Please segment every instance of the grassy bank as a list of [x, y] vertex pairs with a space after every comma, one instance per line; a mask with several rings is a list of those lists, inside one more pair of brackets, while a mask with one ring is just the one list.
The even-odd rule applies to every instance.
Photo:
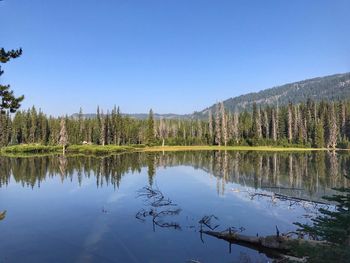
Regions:
[[[104, 146], [98, 145], [71, 145], [67, 147], [67, 153], [78, 154], [94, 154], [98, 155], [103, 154], [111, 154], [129, 152], [149, 152], [172, 151], [201, 151], [216, 150], [239, 151], [271, 151], [278, 152], [285, 151], [283, 152], [292, 151], [316, 151], [325, 150], [327, 149], [309, 148], [283, 147], [261, 146], [214, 146], [158, 146], [146, 147], [142, 145], [119, 146], [113, 145], [108, 145]], [[62, 153], [62, 147], [60, 146], [30, 145], [15, 145], [1, 148], [1, 154], [37, 154], [58, 153]]]
[[49, 146], [43, 145], [29, 144], [27, 145], [18, 145], [3, 147], [1, 149], [1, 153], [18, 154], [16, 153], [25, 154], [51, 153], [63, 151], [61, 146]]
[[[95, 155], [104, 154], [111, 154], [116, 153], [129, 152], [142, 149], [142, 146], [122, 146], [108, 145], [104, 146], [98, 145], [71, 145], [66, 148], [66, 153], [71, 154], [69, 153], [76, 154], [97, 154]], [[62, 152], [62, 146], [57, 146], [35, 145], [30, 144], [28, 145], [18, 145], [5, 147], [1, 148], [1, 154], [35, 154], [52, 153], [56, 153], [58, 154]]]

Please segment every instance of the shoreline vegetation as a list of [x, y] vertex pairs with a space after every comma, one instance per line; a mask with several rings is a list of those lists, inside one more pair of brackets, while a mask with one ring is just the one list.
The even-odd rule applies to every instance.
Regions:
[[[216, 105], [215, 111], [209, 110], [206, 116], [196, 119], [156, 119], [151, 109], [147, 119], [141, 119], [131, 118], [122, 114], [119, 108], [114, 107], [112, 111], [103, 112], [98, 106], [96, 114], [84, 114], [81, 108], [78, 115], [57, 117], [49, 116], [34, 107], [26, 111], [22, 110], [15, 113], [0, 114], [0, 147], [31, 144], [36, 145], [61, 145], [63, 150], [68, 144], [75, 147], [69, 147], [71, 151], [86, 151], [86, 147], [82, 148], [74, 145], [92, 145], [88, 151], [97, 152], [121, 151], [114, 146], [125, 147], [122, 151], [130, 147], [137, 148], [141, 145], [177, 145], [182, 146], [203, 145], [207, 147], [230, 146], [239, 147], [243, 146], [262, 147], [266, 146], [287, 148], [291, 147], [312, 149], [316, 148], [339, 149], [350, 149], [350, 114], [350, 101], [324, 102], [317, 102], [309, 100], [305, 103], [282, 105], [284, 106], [262, 106], [254, 103], [252, 108], [243, 112], [231, 111], [225, 108], [223, 101]], [[107, 146], [112, 148], [95, 148], [94, 145]], [[46, 148], [39, 151], [46, 151]]]
[[[66, 149], [66, 154], [92, 154], [99, 155], [123, 153], [136, 152], [146, 152], [191, 151], [209, 151], [213, 150], [224, 151], [259, 151], [282, 152], [294, 152], [317, 151], [321, 151], [334, 150], [334, 149], [320, 148], [289, 147], [267, 146], [210, 146], [206, 145], [190, 146], [156, 146], [134, 145], [123, 146], [111, 145], [69, 145]], [[59, 154], [62, 153], [62, 146], [51, 146], [36, 144], [24, 144], [22, 145], [18, 145], [2, 147], [0, 150], [0, 154], [5, 155], [10, 154], [14, 155], [19, 154], [26, 154], [30, 155], [35, 154], [48, 154], [55, 153]], [[345, 150], [343, 149], [336, 149], [337, 150]]]

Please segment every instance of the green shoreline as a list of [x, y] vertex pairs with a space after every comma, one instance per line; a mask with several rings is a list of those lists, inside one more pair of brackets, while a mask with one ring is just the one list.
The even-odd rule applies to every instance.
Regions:
[[[98, 145], [69, 145], [66, 150], [66, 154], [88, 154], [101, 155], [134, 152], [155, 152], [178, 151], [208, 151], [212, 150], [235, 151], [254, 151], [277, 152], [295, 152], [318, 151], [325, 151], [330, 149], [324, 148], [308, 148], [286, 147], [264, 146], [163, 146], [152, 146], [150, 147], [142, 145], [119, 146], [113, 145], [108, 145], [104, 146]], [[0, 153], [2, 155], [16, 155], [20, 154], [25, 155], [50, 154], [58, 154], [62, 153], [62, 146], [30, 145], [16, 145], [14, 146], [9, 146], [1, 148]]]

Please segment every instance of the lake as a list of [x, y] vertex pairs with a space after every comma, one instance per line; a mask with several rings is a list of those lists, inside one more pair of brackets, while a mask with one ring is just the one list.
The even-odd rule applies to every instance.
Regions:
[[344, 176], [350, 171], [350, 155], [345, 153], [317, 152], [310, 153], [213, 151], [197, 151], [193, 152], [133, 153], [105, 157], [77, 156], [0, 157], [0, 211], [7, 210], [5, 218], [0, 221], [0, 262], [209, 262], [269, 262], [269, 255], [240, 245], [228, 243], [200, 233], [200, 229], [213, 229], [220, 231], [230, 228], [248, 235], [267, 235], [276, 233], [276, 225], [281, 233], [296, 230], [295, 222], [307, 223], [316, 216], [319, 206], [333, 206], [323, 201], [322, 196], [335, 193], [334, 187], [349, 187], [350, 183]]

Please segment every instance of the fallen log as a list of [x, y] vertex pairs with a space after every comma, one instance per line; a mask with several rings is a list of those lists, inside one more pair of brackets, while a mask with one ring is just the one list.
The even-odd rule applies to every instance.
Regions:
[[304, 257], [302, 258], [297, 257], [293, 252], [296, 248], [303, 246], [315, 247], [318, 246], [325, 246], [329, 243], [322, 241], [308, 240], [300, 238], [292, 238], [288, 236], [284, 235], [274, 235], [262, 237], [256, 236], [252, 236], [244, 235], [230, 231], [219, 232], [213, 231], [201, 231], [201, 234], [205, 234], [211, 236], [224, 240], [230, 243], [230, 247], [231, 249], [231, 244], [235, 244], [250, 248], [262, 253], [266, 254], [269, 258], [276, 259], [272, 262], [283, 262], [287, 261], [296, 262], [307, 262], [307, 258]]
[[309, 240], [304, 239], [300, 238], [292, 238], [288, 236], [282, 235], [272, 235], [263, 237], [243, 235], [241, 234], [228, 231], [221, 232], [211, 231], [202, 231], [202, 233], [221, 239], [231, 243], [246, 243], [258, 247], [266, 248], [280, 251], [285, 252], [291, 251], [292, 248], [299, 245], [306, 245], [314, 247], [321, 245], [327, 245], [328, 243], [323, 241]]

